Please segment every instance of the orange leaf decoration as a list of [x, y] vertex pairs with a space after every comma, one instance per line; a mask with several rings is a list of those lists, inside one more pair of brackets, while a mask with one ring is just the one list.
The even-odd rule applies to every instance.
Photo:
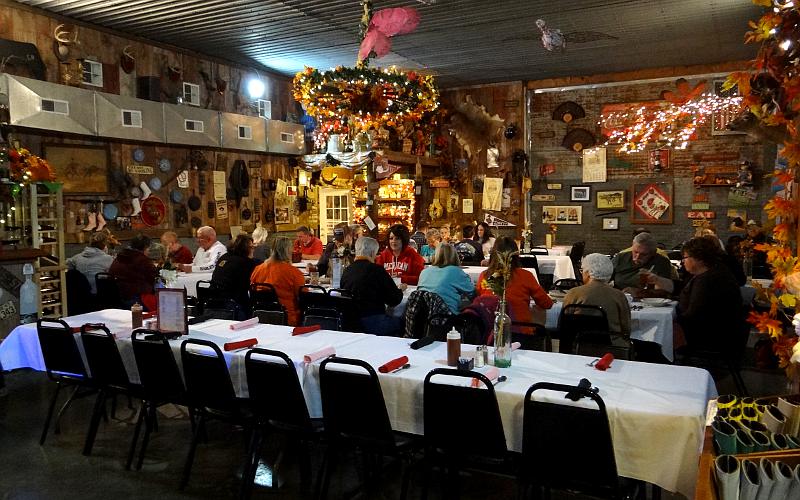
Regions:
[[759, 331], [769, 333], [770, 336], [777, 339], [781, 336], [781, 323], [779, 320], [771, 318], [767, 313], [758, 313], [752, 310], [749, 314], [747, 321], [754, 325]]

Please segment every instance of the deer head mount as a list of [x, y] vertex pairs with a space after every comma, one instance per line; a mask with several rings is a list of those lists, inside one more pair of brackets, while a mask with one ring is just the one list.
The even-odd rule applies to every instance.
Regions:
[[77, 27], [68, 28], [66, 24], [60, 24], [55, 27], [53, 34], [54, 42], [54, 53], [60, 62], [66, 62], [71, 58], [75, 58], [73, 54], [71, 57], [72, 48], [80, 45], [78, 38], [78, 31]]
[[130, 45], [126, 45], [123, 49], [122, 53], [120, 57], [120, 65], [123, 70], [126, 74], [130, 74], [135, 68], [135, 54], [132, 49]]

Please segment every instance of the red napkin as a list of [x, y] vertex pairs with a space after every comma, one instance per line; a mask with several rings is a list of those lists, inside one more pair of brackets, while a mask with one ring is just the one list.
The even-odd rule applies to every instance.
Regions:
[[401, 356], [386, 363], [379, 367], [378, 371], [382, 373], [388, 373], [393, 371], [405, 365], [409, 361], [407, 356]]
[[310, 333], [321, 329], [321, 325], [315, 324], [316, 325], [300, 326], [294, 327], [292, 332], [292, 336], [300, 335]]
[[254, 338], [250, 339], [232, 342], [225, 343], [223, 347], [225, 351], [230, 351], [250, 347], [256, 345], [258, 342], [258, 340]]
[[231, 324], [229, 327], [232, 330], [238, 330], [248, 328], [259, 324], [259, 320], [258, 316], [250, 319]]
[[596, 363], [595, 363], [594, 367], [599, 370], [604, 371], [610, 367], [614, 359], [614, 355], [611, 353], [607, 353]]
[[[499, 369], [495, 367], [490, 367], [482, 374], [485, 376], [491, 381], [493, 381], [497, 379], [499, 375]], [[471, 383], [472, 387], [480, 387], [481, 383], [479, 379], [473, 378]]]
[[304, 357], [304, 363], [310, 363], [320, 359], [328, 357], [335, 354], [335, 349], [332, 347], [327, 347], [318, 351], [307, 354]]
[[142, 314], [142, 318], [145, 319], [150, 319], [156, 317], [156, 312], [150, 311], [146, 312], [143, 312]]

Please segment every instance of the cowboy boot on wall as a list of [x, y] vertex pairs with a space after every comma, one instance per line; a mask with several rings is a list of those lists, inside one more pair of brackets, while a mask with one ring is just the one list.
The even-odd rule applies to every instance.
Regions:
[[106, 226], [107, 222], [104, 217], [102, 211], [98, 211], [97, 214], [97, 224], [96, 231], [102, 231], [105, 226]]
[[132, 198], [131, 200], [131, 204], [133, 208], [133, 212], [131, 213], [131, 217], [133, 217], [139, 215], [141, 211], [141, 204], [139, 199], [137, 198]]
[[86, 226], [82, 228], [82, 231], [86, 231], [89, 232], [95, 230], [97, 226], [97, 213], [95, 212], [89, 212], [88, 215], [88, 221]]

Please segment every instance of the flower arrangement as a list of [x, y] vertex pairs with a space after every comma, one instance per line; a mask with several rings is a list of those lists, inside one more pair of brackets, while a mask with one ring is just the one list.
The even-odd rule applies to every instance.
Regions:
[[772, 234], [774, 242], [754, 245], [753, 250], [765, 252], [773, 273], [773, 284], [767, 289], [755, 284], [760, 298], [771, 305], [767, 312], [751, 312], [748, 321], [769, 334], [780, 365], [792, 379], [800, 375], [800, 346], [798, 342], [798, 324], [800, 320], [800, 262], [796, 253], [799, 241], [800, 199], [796, 192], [800, 174], [800, 137], [795, 116], [800, 109], [800, 102], [797, 97], [800, 86], [800, 74], [797, 70], [798, 48], [796, 27], [800, 21], [800, 10], [794, 3], [775, 0], [753, 0], [754, 4], [769, 8], [758, 21], [748, 23], [752, 30], [746, 33], [745, 43], [761, 43], [757, 58], [751, 63], [753, 71], [731, 73], [726, 82], [725, 89], [737, 85], [743, 96], [743, 107], [767, 128], [780, 130], [785, 138], [783, 150], [779, 154], [786, 160], [772, 173], [775, 195], [763, 206], [767, 216], [773, 221]]
[[0, 148], [0, 163], [8, 163], [9, 169], [9, 178], [23, 187], [31, 182], [50, 181], [54, 181], [55, 177], [51, 165], [44, 159], [31, 153], [28, 149], [22, 148]]

